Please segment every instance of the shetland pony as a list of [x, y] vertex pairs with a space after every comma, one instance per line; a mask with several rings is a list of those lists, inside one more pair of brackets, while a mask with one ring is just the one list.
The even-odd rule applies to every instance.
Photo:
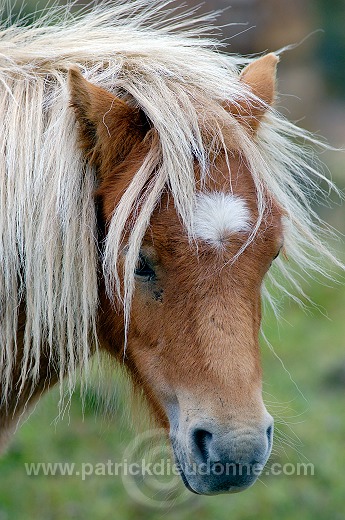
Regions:
[[[263, 283], [267, 277], [283, 292], [282, 277], [298, 292], [302, 291], [293, 273], [293, 261], [305, 272], [325, 272], [319, 263], [320, 254], [339, 265], [321, 239], [321, 224], [311, 205], [323, 176], [308, 159], [308, 149], [295, 144], [299, 138], [314, 143], [313, 137], [284, 119], [274, 109], [277, 55], [269, 54], [255, 60], [221, 53], [213, 39], [200, 37], [206, 30], [201, 19], [192, 20], [170, 11], [169, 23], [161, 9], [169, 2], [140, 0], [96, 5], [90, 13], [72, 17], [68, 7], [44, 15], [32, 26], [3, 26], [0, 35], [0, 299], [1, 429], [3, 442], [10, 435], [26, 409], [49, 387], [67, 381], [68, 394], [72, 393], [78, 376], [87, 382], [90, 358], [103, 350], [128, 368], [135, 386], [142, 389], [158, 422], [170, 431], [171, 441], [185, 486], [199, 494], [241, 491], [253, 483], [270, 455], [274, 424], [262, 401], [258, 336], [260, 327], [262, 293], [271, 298]], [[292, 269], [279, 254], [281, 250], [292, 260]], [[236, 471], [219, 471], [220, 464]], [[197, 470], [208, 463], [209, 473]]]

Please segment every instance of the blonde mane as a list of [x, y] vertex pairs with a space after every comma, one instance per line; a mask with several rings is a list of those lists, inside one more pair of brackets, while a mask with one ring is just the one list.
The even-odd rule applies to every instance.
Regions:
[[[163, 191], [168, 187], [174, 199], [176, 209], [192, 240], [192, 217], [195, 198], [194, 159], [199, 162], [203, 175], [207, 176], [210, 159], [218, 150], [236, 148], [246, 157], [256, 185], [260, 221], [264, 213], [266, 189], [285, 212], [285, 251], [303, 273], [330, 275], [320, 259], [328, 259], [332, 264], [341, 265], [323, 242], [324, 226], [311, 206], [317, 195], [324, 196], [318, 181], [326, 181], [330, 189], [334, 187], [313, 164], [306, 148], [295, 144], [297, 140], [318, 144], [312, 136], [286, 120], [270, 108], [255, 140], [249, 137], [243, 128], [219, 103], [225, 99], [235, 103], [251, 96], [238, 79], [239, 69], [252, 60], [239, 56], [221, 54], [217, 41], [201, 36], [210, 31], [207, 24], [211, 19], [183, 16], [178, 12], [170, 12], [168, 21], [165, 9], [170, 2], [155, 0], [137, 0], [133, 2], [111, 2], [93, 6], [91, 13], [72, 15], [69, 6], [49, 11], [30, 27], [15, 25], [2, 28], [0, 34], [0, 107], [1, 111], [0, 192], [0, 343], [1, 378], [4, 384], [2, 399], [6, 403], [17, 350], [18, 311], [22, 302], [26, 307], [26, 317], [20, 393], [26, 379], [37, 380], [43, 345], [58, 368], [61, 381], [67, 373], [69, 391], [73, 390], [78, 372], [87, 373], [90, 354], [97, 346], [96, 326], [98, 302], [97, 274], [99, 262], [95, 211], [93, 195], [96, 185], [95, 173], [85, 162], [78, 148], [75, 117], [71, 108], [67, 77], [68, 69], [77, 66], [88, 80], [119, 95], [129, 95], [132, 102], [141, 107], [157, 131], [158, 138], [114, 213], [106, 240], [103, 261], [103, 272], [110, 296], [115, 288], [123, 304], [127, 328], [134, 285], [134, 269], [143, 236]], [[124, 231], [130, 214], [139, 203], [141, 209], [132, 225], [126, 258], [124, 294], [120, 294], [118, 259]], [[298, 295], [303, 293], [300, 283], [282, 258], [269, 276], [278, 289], [287, 292], [280, 284], [282, 276]], [[142, 194], [154, 170], [156, 175]], [[251, 241], [259, 223], [247, 243]]]

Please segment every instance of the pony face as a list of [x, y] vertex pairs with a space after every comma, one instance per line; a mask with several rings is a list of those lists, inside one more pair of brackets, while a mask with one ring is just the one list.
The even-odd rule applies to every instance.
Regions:
[[[260, 296], [263, 278], [282, 246], [283, 237], [280, 208], [268, 194], [264, 212], [257, 227], [259, 213], [255, 184], [245, 158], [235, 147], [219, 153], [212, 161], [206, 178], [202, 177], [196, 160], [194, 166], [196, 192], [193, 205], [189, 234], [178, 214], [173, 198], [167, 189], [163, 192], [158, 205], [152, 214], [137, 255], [128, 326], [121, 311], [117, 311], [105, 289], [102, 294], [101, 338], [106, 349], [121, 359], [126, 338], [124, 358], [136, 384], [144, 390], [159, 422], [169, 430], [172, 444], [184, 483], [191, 491], [204, 494], [241, 491], [253, 483], [266, 462], [272, 448], [273, 422], [262, 401], [258, 335], [261, 321]], [[97, 168], [100, 182], [97, 194], [105, 223], [106, 233], [114, 216], [114, 210], [130, 187], [134, 176], [144, 162], [156, 133], [139, 110], [131, 108], [123, 101], [85, 81], [76, 70], [71, 72], [72, 102], [79, 120], [82, 145]], [[270, 55], [248, 66], [242, 75], [261, 101], [253, 104], [224, 105], [245, 125], [249, 135], [253, 138], [267, 106], [273, 98], [275, 58]], [[126, 264], [128, 230], [124, 235], [118, 266], [120, 291], [125, 285], [122, 267]], [[110, 109], [113, 117], [105, 125], [104, 116]]]
[[[254, 240], [233, 263], [233, 259], [243, 245], [250, 231], [244, 214], [242, 219], [243, 230], [231, 231], [233, 214], [229, 214], [229, 231], [218, 214], [221, 202], [229, 196], [229, 211], [236, 208], [228, 185], [220, 173], [224, 164], [219, 166], [217, 174], [219, 178], [199, 197], [211, 212], [210, 206], [215, 205], [214, 214], [208, 213], [209, 221], [204, 222], [202, 237], [191, 243], [178, 218], [172, 201], [163, 200], [160, 209], [156, 211], [140, 249], [128, 336], [127, 359], [135, 379], [145, 390], [158, 417], [169, 430], [176, 457], [181, 467], [184, 480], [188, 487], [199, 493], [210, 493], [243, 489], [253, 482], [268, 458], [272, 446], [273, 420], [266, 410], [261, 397], [261, 375], [258, 338], [261, 317], [260, 306], [260, 291], [263, 278], [282, 244], [281, 218], [278, 209], [273, 204], [271, 213], [267, 214]], [[237, 202], [245, 202], [251, 220], [255, 221], [255, 195], [249, 172], [239, 166], [239, 160], [233, 159], [233, 168], [240, 167], [238, 175], [247, 179], [234, 189]], [[202, 469], [211, 463], [210, 474], [202, 475]], [[219, 231], [218, 243], [214, 238]]]

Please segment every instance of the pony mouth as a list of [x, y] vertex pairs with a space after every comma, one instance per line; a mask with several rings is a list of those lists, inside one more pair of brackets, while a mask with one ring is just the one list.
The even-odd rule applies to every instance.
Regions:
[[246, 484], [237, 486], [235, 485], [216, 487], [212, 487], [207, 491], [199, 492], [192, 488], [184, 472], [181, 467], [180, 462], [179, 464], [178, 460], [176, 456], [176, 461], [178, 465], [179, 469], [179, 473], [182, 481], [186, 488], [191, 492], [197, 495], [206, 495], [210, 496], [224, 493], [231, 494], [239, 493], [247, 489], [254, 484], [255, 480]]
[[[194, 481], [196, 479], [192, 479], [195, 486], [199, 491], [194, 488], [187, 477], [184, 466], [180, 461], [175, 448], [176, 448], [171, 438], [172, 447], [175, 460], [181, 480], [186, 488], [187, 489], [194, 494], [199, 495], [206, 495], [211, 496], [225, 493], [230, 494], [238, 493], [244, 491], [253, 485], [258, 478], [254, 477], [235, 482], [227, 479], [223, 480], [216, 480], [211, 476], [205, 479], [205, 475], [201, 476]], [[187, 475], [188, 473], [188, 467], [187, 469]]]
[[179, 474], [184, 485], [188, 490], [194, 494], [201, 496], [202, 495], [207, 495], [209, 496], [226, 493], [231, 494], [238, 493], [245, 490], [253, 484], [254, 482], [247, 483], [243, 485], [228, 485], [217, 487], [219, 486], [212, 486], [211, 484], [209, 489], [204, 489], [200, 492], [194, 489], [189, 482], [183, 469], [182, 470], [183, 466], [180, 462], [178, 456], [177, 456], [173, 444], [173, 451], [176, 464], [178, 468]]
[[200, 495], [200, 493], [199, 493], [192, 488], [182, 468], [182, 466], [176, 454], [175, 448], [173, 442], [172, 444], [175, 461], [177, 465], [179, 473], [179, 474], [183, 483], [188, 490], [195, 494]]
[[183, 471], [179, 466], [180, 469], [179, 470], [181, 479], [186, 488], [190, 491], [195, 494], [200, 495], [200, 493], [199, 493], [192, 488], [189, 483]]

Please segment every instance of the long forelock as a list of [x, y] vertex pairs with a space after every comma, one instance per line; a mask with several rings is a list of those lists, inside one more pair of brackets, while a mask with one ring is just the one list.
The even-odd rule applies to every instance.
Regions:
[[[145, 113], [155, 129], [156, 136], [147, 155], [113, 214], [104, 247], [103, 270], [109, 295], [116, 293], [123, 306], [127, 331], [134, 288], [134, 271], [141, 243], [153, 212], [166, 188], [173, 195], [176, 210], [191, 240], [195, 239], [193, 228], [193, 214], [196, 204], [194, 165], [197, 159], [204, 179], [209, 173], [211, 162], [219, 152], [237, 149], [246, 159], [255, 183], [259, 218], [234, 262], [253, 239], [266, 210], [265, 192], [270, 193], [285, 213], [285, 249], [303, 271], [329, 273], [327, 268], [320, 267], [320, 256], [340, 265], [322, 240], [323, 223], [311, 207], [309, 193], [323, 194], [318, 181], [325, 179], [318, 166], [313, 166], [304, 148], [296, 144], [296, 139], [318, 144], [314, 137], [290, 123], [269, 107], [255, 139], [247, 133], [243, 125], [221, 106], [221, 100], [235, 102], [252, 96], [239, 80], [238, 71], [251, 60], [235, 55], [227, 56], [216, 50], [218, 44], [214, 39], [197, 37], [210, 31], [204, 18], [193, 20], [173, 15], [168, 23], [159, 9], [170, 2], [139, 0], [132, 3], [114, 2], [94, 7], [92, 13], [77, 17], [68, 14], [68, 8], [45, 16], [31, 28], [15, 27], [4, 28], [0, 35], [0, 92], [2, 149], [1, 154], [0, 218], [2, 225], [0, 257], [1, 272], [0, 300], [2, 304], [1, 359], [5, 389], [9, 391], [16, 349], [17, 311], [21, 301], [25, 302], [27, 312], [21, 382], [29, 376], [37, 380], [42, 344], [47, 344], [51, 356], [59, 361], [61, 381], [67, 371], [70, 392], [76, 382], [76, 366], [87, 369], [89, 354], [97, 343], [96, 322], [98, 303], [97, 282], [98, 256], [93, 195], [96, 183], [94, 171], [85, 164], [77, 146], [76, 125], [69, 103], [66, 73], [71, 66], [78, 66], [88, 80], [115, 93], [126, 91]], [[300, 284], [283, 261], [278, 260], [278, 270], [298, 294], [303, 294]], [[136, 214], [126, 248], [124, 273], [120, 272], [119, 261], [128, 218]], [[279, 274], [272, 282], [280, 288]], [[124, 293], [119, 282], [124, 275]], [[59, 17], [58, 25], [50, 24]], [[19, 127], [22, 133], [19, 140], [17, 133]]]

